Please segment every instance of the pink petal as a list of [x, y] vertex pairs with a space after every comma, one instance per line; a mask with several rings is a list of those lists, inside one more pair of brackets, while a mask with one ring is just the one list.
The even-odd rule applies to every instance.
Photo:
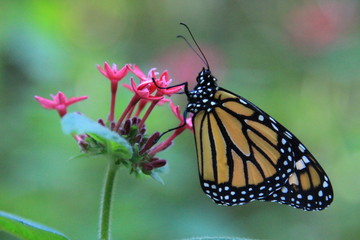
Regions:
[[162, 94], [170, 96], [171, 95], [180, 91], [183, 87], [184, 86], [179, 86], [175, 87], [172, 87], [168, 89], [158, 89], [158, 92], [159, 90]]
[[40, 103], [43, 108], [50, 109], [55, 109], [56, 105], [56, 103], [52, 100], [46, 99], [42, 97], [38, 96], [34, 96], [35, 100], [36, 100]]
[[159, 105], [160, 105], [160, 106], [171, 101], [170, 99], [163, 98], [156, 104]]
[[142, 80], [146, 80], [147, 79], [145, 74], [139, 69], [137, 65], [134, 65], [133, 68], [130, 68], [130, 72], [131, 71], [138, 77]]
[[130, 90], [130, 91], [134, 92], [132, 86], [131, 86], [128, 84], [122, 84], [122, 86]]
[[130, 79], [131, 87], [132, 91], [135, 92], [137, 91], [137, 87], [135, 81], [134, 82], [133, 78]]
[[168, 71], [165, 71], [161, 74], [160, 79], [164, 81], [168, 84], [171, 83], [171, 79], [169, 79]]
[[66, 98], [65, 94], [59, 91], [55, 96], [52, 96], [54, 100], [55, 103], [59, 104], [63, 104], [67, 102], [67, 98]]
[[112, 77], [113, 73], [112, 69], [108, 63], [106, 61], [104, 64], [104, 68], [108, 75], [108, 77]]
[[115, 77], [120, 80], [124, 78], [128, 73], [129, 72], [129, 68], [126, 64], [125, 66], [116, 72]]
[[72, 97], [66, 102], [66, 106], [68, 106], [74, 103], [84, 100], [88, 98], [88, 96], [81, 96], [79, 97]]
[[152, 78], [156, 79], [156, 75], [159, 73], [155, 72], [156, 70], [156, 68], [151, 68], [148, 73], [148, 78], [152, 79]]
[[101, 72], [100, 73], [106, 77], [108, 77], [108, 76], [105, 70], [104, 71], [100, 65], [97, 65], [97, 69]]
[[180, 106], [175, 106], [173, 102], [171, 100], [169, 104], [172, 111], [177, 118], [181, 121], [183, 121], [183, 118], [180, 113]]

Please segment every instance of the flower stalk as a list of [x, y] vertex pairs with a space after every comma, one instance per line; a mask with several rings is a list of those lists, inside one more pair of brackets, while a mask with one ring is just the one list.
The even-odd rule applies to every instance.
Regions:
[[103, 188], [103, 192], [101, 196], [100, 216], [99, 221], [99, 240], [110, 240], [111, 226], [111, 211], [112, 197], [114, 193], [114, 189], [116, 173], [119, 166], [113, 159], [109, 159], [108, 163], [108, 167], [106, 172], [104, 184]]

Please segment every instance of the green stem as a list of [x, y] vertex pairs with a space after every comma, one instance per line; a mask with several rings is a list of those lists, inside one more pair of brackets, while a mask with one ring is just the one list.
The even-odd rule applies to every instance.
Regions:
[[119, 166], [115, 164], [113, 160], [110, 160], [109, 163], [105, 178], [105, 182], [103, 188], [103, 192], [101, 202], [100, 217], [99, 236], [99, 240], [110, 240], [110, 228], [111, 222], [110, 224], [111, 210], [111, 202], [113, 193], [115, 176], [116, 176], [116, 172]]

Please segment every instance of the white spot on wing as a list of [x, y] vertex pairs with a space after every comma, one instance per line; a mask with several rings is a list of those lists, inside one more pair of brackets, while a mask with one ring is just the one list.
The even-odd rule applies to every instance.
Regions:
[[305, 156], [302, 157], [303, 160], [306, 164], [311, 162], [310, 161], [306, 156]]
[[287, 137], [291, 139], [292, 137], [291, 133], [287, 131], [286, 130], [284, 134], [287, 136]]
[[296, 168], [297, 170], [301, 170], [305, 168], [306, 168], [306, 166], [303, 160], [300, 160], [296, 162]]
[[307, 149], [301, 144], [298, 145], [300, 146], [298, 146], [300, 151], [303, 152]]
[[242, 99], [240, 99], [240, 102], [246, 105], [248, 103]]
[[271, 123], [273, 124], [271, 124], [273, 128], [277, 131], [280, 130], [274, 125], [276, 124]]

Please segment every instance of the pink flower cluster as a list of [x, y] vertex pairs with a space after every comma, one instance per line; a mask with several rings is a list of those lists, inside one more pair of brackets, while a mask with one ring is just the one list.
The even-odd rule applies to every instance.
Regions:
[[[102, 119], [98, 123], [107, 127], [123, 136], [127, 137], [129, 142], [133, 144], [137, 144], [139, 149], [139, 155], [143, 155], [143, 160], [134, 164], [133, 168], [140, 168], [143, 172], [148, 174], [154, 169], [164, 166], [167, 162], [154, 156], [159, 152], [171, 146], [174, 139], [186, 129], [192, 130], [192, 123], [190, 118], [184, 119], [181, 113], [180, 108], [173, 103], [170, 98], [166, 98], [182, 90], [182, 86], [169, 87], [171, 80], [167, 71], [160, 74], [153, 67], [146, 76], [137, 65], [126, 64], [119, 70], [116, 64], [111, 67], [106, 61], [103, 67], [97, 66], [98, 70], [110, 81], [111, 91], [110, 109], [106, 124]], [[158, 142], [161, 133], [156, 132], [149, 137], [146, 134], [145, 122], [155, 107], [159, 105], [168, 104], [173, 113], [180, 121], [179, 126], [186, 122], [184, 126], [176, 129], [168, 138], [161, 142]], [[79, 101], [87, 99], [87, 96], [77, 97], [68, 99], [62, 92], [58, 92], [55, 96], [51, 95], [52, 100], [47, 99], [37, 96], [34, 97], [44, 108], [57, 110], [62, 118], [67, 112], [67, 107]], [[130, 79], [130, 84], [123, 84], [123, 86], [134, 93], [127, 106], [115, 122], [115, 116], [116, 98], [118, 90], [118, 83], [130, 73], [133, 73], [139, 81], [138, 85], [132, 76]], [[83, 150], [88, 147], [84, 138], [89, 136], [74, 136]], [[131, 128], [134, 125], [138, 132], [131, 135], [132, 139], [129, 139]]]

